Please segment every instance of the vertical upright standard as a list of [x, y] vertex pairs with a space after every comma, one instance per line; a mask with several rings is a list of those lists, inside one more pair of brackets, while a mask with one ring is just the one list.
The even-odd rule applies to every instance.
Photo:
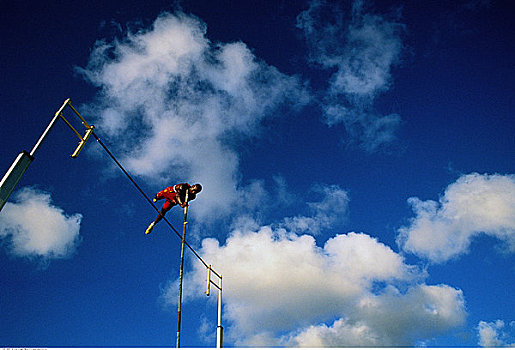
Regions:
[[[210, 285], [213, 284], [218, 290], [218, 308], [217, 331], [217, 339], [216, 348], [223, 348], [223, 338], [222, 315], [222, 276], [217, 273], [212, 269], [211, 265], [208, 265], [207, 286], [206, 295], [209, 296], [210, 294]], [[211, 280], [211, 271], [219, 278], [219, 283], [218, 285]]]
[[177, 330], [176, 347], [179, 348], [180, 346], [180, 341], [181, 319], [182, 297], [183, 271], [184, 261], [184, 252], [186, 237], [187, 214], [188, 208], [188, 194], [189, 190], [186, 190], [185, 201], [186, 205], [184, 208], [184, 216], [183, 231], [181, 249], [180, 261], [179, 284], [178, 310], [177, 325]]
[[217, 330], [217, 348], [222, 348], [223, 346], [223, 337], [222, 316], [222, 279], [220, 275], [220, 282], [218, 292], [218, 309]]
[[[80, 141], [76, 149], [72, 155], [72, 158], [76, 158], [93, 131], [94, 127], [93, 125], [89, 125], [70, 103], [70, 99], [67, 98], [52, 119], [36, 143], [31, 152], [23, 151], [19, 154], [9, 169], [0, 182], [0, 212], [33, 160], [36, 152], [58, 120], [62, 119], [78, 137]], [[74, 128], [70, 122], [64, 118], [63, 113], [64, 109], [69, 106], [77, 116], [78, 116], [87, 130], [84, 137]]]

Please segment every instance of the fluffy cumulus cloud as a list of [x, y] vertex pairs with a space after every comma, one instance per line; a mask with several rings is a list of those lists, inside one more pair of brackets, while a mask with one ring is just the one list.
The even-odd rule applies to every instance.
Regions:
[[[412, 345], [418, 340], [428, 338], [462, 324], [465, 317], [464, 299], [461, 291], [446, 285], [427, 285], [423, 283], [425, 274], [414, 267], [406, 264], [401, 256], [375, 238], [363, 233], [338, 234], [326, 241], [322, 247], [318, 246], [313, 236], [296, 234], [281, 227], [261, 226], [251, 220], [242, 220], [222, 246], [215, 238], [204, 239], [200, 253], [219, 271], [223, 271], [224, 301], [224, 313], [226, 338], [238, 345], [265, 346], [389, 346]], [[186, 283], [189, 299], [204, 290], [206, 273], [201, 264], [194, 264], [197, 269], [188, 273]], [[175, 282], [169, 294], [175, 296]]]
[[461, 176], [456, 182], [448, 186], [443, 195], [438, 202], [430, 200], [424, 201], [417, 198], [410, 198], [409, 201], [415, 214], [409, 225], [399, 230], [398, 242], [405, 251], [413, 253], [437, 263], [442, 262], [467, 252], [474, 237], [483, 234], [495, 237], [502, 243], [506, 251], [515, 252], [515, 175], [483, 175], [475, 173]]
[[15, 202], [7, 202], [0, 214], [0, 237], [7, 242], [7, 246], [15, 256], [24, 257], [49, 259], [70, 257], [75, 251], [80, 240], [79, 233], [82, 214], [67, 215], [62, 209], [52, 204], [50, 194], [33, 188], [24, 188], [15, 194], [14, 198]]
[[[276, 224], [262, 225], [250, 218], [241, 217], [233, 225], [232, 230], [223, 244], [212, 238], [203, 239], [199, 254], [213, 265], [216, 271], [223, 273], [225, 338], [237, 346], [391, 346], [412, 345], [463, 324], [466, 314], [462, 291], [446, 285], [428, 285], [423, 282], [427, 274], [414, 266], [406, 264], [402, 256], [368, 234], [352, 232], [333, 236], [320, 246], [310, 230], [292, 223], [296, 220], [286, 218]], [[332, 218], [345, 211], [348, 203], [347, 193], [336, 186], [325, 186], [319, 201], [310, 203], [313, 216], [303, 219]], [[186, 274], [185, 287], [185, 302], [200, 296], [205, 287], [206, 272], [203, 265], [196, 262], [193, 270]], [[172, 304], [176, 303], [176, 280], [163, 291], [163, 298]]]
[[363, 1], [354, 1], [352, 8], [346, 9], [337, 8], [335, 4], [322, 0], [312, 0], [309, 8], [297, 16], [297, 27], [303, 31], [310, 53], [310, 60], [322, 69], [333, 71], [325, 96], [321, 100], [326, 123], [331, 126], [342, 122], [351, 140], [359, 143], [366, 150], [373, 151], [395, 139], [395, 132], [402, 120], [398, 114], [383, 115], [375, 110], [374, 101], [378, 95], [388, 90], [392, 83], [391, 70], [399, 61], [403, 46], [401, 36], [405, 27], [394, 18], [389, 19], [384, 16], [365, 12]]
[[239, 158], [234, 145], [234, 139], [255, 137], [260, 121], [286, 101], [297, 107], [307, 102], [310, 98], [296, 77], [284, 75], [275, 68], [256, 58], [250, 49], [242, 42], [224, 43], [212, 43], [206, 36], [206, 26], [202, 21], [192, 15], [164, 13], [156, 19], [151, 28], [129, 33], [121, 40], [97, 42], [86, 68], [78, 69], [85, 78], [100, 88], [97, 104], [88, 106], [91, 114], [100, 116], [96, 122], [99, 135], [108, 137], [129, 170], [135, 174], [166, 184], [170, 181], [200, 181], [204, 186], [203, 196], [198, 198], [204, 203], [195, 210], [200, 217], [226, 214], [243, 190], [238, 177]]
[[425, 339], [463, 323], [465, 314], [462, 292], [446, 285], [430, 286], [423, 284], [411, 287], [404, 295], [394, 288], [389, 288], [379, 295], [371, 295], [362, 297], [357, 304], [352, 306], [352, 316], [347, 319], [339, 319], [329, 326], [325, 324], [309, 327], [293, 337], [291, 340], [295, 346], [308, 347], [363, 346], [387, 346], [414, 345], [416, 340]]
[[[477, 328], [479, 340], [478, 345], [485, 347], [515, 347], [514, 336], [506, 332], [506, 326], [503, 320], [497, 320], [494, 322], [490, 322], [480, 321]], [[513, 330], [515, 326], [515, 321], [512, 321], [510, 324]]]

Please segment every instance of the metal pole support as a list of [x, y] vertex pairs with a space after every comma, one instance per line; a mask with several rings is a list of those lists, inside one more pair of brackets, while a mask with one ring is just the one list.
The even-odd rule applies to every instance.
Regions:
[[[52, 129], [59, 119], [63, 119], [66, 123], [79, 138], [80, 142], [74, 153], [72, 154], [72, 158], [76, 158], [93, 132], [94, 127], [93, 125], [89, 125], [70, 103], [71, 99], [67, 98], [55, 114], [46, 128], [35, 144], [30, 153], [26, 151], [22, 151], [17, 157], [9, 169], [0, 182], [0, 212], [10, 196], [26, 171], [31, 163], [34, 159], [35, 154]], [[68, 121], [64, 118], [63, 113], [64, 109], [69, 106], [81, 120], [83, 124], [87, 129], [83, 138]]]
[[[206, 295], [209, 296], [210, 294], [210, 284], [213, 284], [218, 290], [218, 310], [217, 331], [217, 339], [216, 348], [223, 348], [223, 338], [222, 315], [222, 276], [212, 270], [212, 266], [208, 264], [207, 286]], [[218, 285], [211, 280], [211, 271], [219, 278], [219, 283]]]
[[222, 279], [220, 275], [220, 284], [218, 290], [218, 314], [217, 335], [217, 348], [222, 348], [223, 346], [223, 337], [222, 316]]
[[2, 179], [0, 183], [0, 211], [1, 211], [16, 186], [21, 179], [23, 175], [26, 171], [34, 158], [26, 151], [22, 151], [17, 157], [7, 172]]
[[59, 119], [62, 113], [62, 112], [70, 102], [69, 98], [65, 100], [63, 104], [55, 114], [51, 121], [43, 133], [40, 137], [31, 151], [30, 154], [33, 157], [43, 141], [47, 136], [50, 131]]

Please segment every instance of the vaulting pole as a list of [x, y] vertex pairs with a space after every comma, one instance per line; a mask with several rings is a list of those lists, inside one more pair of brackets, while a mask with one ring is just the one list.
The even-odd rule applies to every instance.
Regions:
[[186, 190], [185, 201], [186, 205], [184, 209], [184, 216], [183, 231], [181, 249], [180, 263], [179, 284], [178, 310], [178, 317], [177, 334], [176, 347], [179, 348], [180, 346], [180, 341], [181, 319], [182, 297], [183, 271], [184, 261], [184, 252], [186, 237], [187, 214], [188, 208], [188, 194], [189, 190]]

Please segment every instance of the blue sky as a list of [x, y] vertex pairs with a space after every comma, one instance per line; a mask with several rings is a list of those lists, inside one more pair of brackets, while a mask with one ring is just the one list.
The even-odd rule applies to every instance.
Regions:
[[[223, 322], [225, 346], [509, 346], [515, 344], [515, 305], [511, 291], [515, 282], [515, 94], [513, 3], [506, 1], [317, 1], [281, 1], [212, 1], [6, 2], [1, 15], [0, 169], [6, 172], [20, 150], [30, 150], [66, 97], [77, 108], [149, 196], [172, 184], [187, 181], [205, 186], [189, 209], [188, 241], [224, 278]], [[175, 346], [180, 240], [163, 222], [149, 236], [143, 233], [156, 214], [93, 138], [77, 159], [70, 159], [77, 139], [62, 121], [53, 129], [0, 215], [0, 316], [0, 346]], [[205, 267], [188, 250], [186, 254], [181, 345], [198, 347], [215, 345], [216, 296], [205, 297]], [[174, 207], [166, 216], [177, 229], [182, 228], [182, 211]]]

